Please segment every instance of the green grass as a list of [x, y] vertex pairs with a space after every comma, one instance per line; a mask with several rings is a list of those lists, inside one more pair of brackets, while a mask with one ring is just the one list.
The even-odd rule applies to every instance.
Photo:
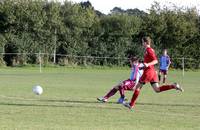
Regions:
[[[129, 77], [129, 69], [80, 69], [66, 68], [60, 67], [62, 68], [47, 68], [40, 74], [38, 68], [0, 68], [0, 129], [5, 130], [86, 130], [165, 130], [200, 130], [200, 72], [185, 72], [185, 77], [181, 76], [181, 71], [170, 71], [169, 75], [168, 82], [178, 81], [184, 87], [185, 92], [181, 93], [174, 90], [156, 94], [149, 85], [145, 85], [138, 99], [134, 111], [130, 111], [121, 105], [115, 103], [118, 98], [119, 94], [117, 94], [106, 103], [99, 103], [96, 101], [96, 97], [102, 96], [114, 85], [120, 81]], [[38, 84], [44, 88], [44, 93], [38, 97], [32, 93], [32, 87]], [[127, 92], [127, 97], [130, 99], [132, 92]]]

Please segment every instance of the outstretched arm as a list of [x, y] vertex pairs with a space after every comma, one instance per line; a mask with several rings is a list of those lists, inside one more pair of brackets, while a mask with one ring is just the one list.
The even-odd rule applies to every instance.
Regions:
[[144, 63], [145, 68], [146, 67], [154, 65], [158, 63], [158, 60], [154, 60], [148, 63]]
[[168, 64], [167, 69], [168, 69], [171, 63], [170, 58], [169, 58], [167, 62]]

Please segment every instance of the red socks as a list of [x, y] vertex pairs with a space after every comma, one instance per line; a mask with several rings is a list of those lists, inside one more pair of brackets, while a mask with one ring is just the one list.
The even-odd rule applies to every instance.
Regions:
[[119, 90], [121, 97], [124, 97], [124, 89], [121, 85], [119, 88]]
[[131, 100], [130, 105], [132, 108], [134, 106], [137, 98], [140, 92], [140, 88], [138, 89], [136, 89], [133, 95]]
[[107, 99], [115, 94], [118, 90], [114, 88], [110, 90], [110, 91], [103, 97]]
[[172, 89], [175, 89], [175, 86], [173, 85], [164, 85], [159, 87], [160, 91], [160, 92]]
[[[140, 89], [136, 89], [132, 97], [130, 104], [131, 107], [135, 107], [134, 106], [136, 102], [137, 97], [139, 96], [140, 92], [141, 89], [139, 88]], [[173, 85], [164, 85], [159, 87], [160, 91], [160, 92], [172, 89], [175, 89], [175, 86]]]

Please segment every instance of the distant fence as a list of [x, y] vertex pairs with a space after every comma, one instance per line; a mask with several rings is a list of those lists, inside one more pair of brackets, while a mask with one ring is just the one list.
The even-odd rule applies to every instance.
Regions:
[[[42, 68], [50, 64], [61, 66], [77, 66], [81, 65], [86, 66], [94, 66], [92, 65], [101, 66], [127, 66], [129, 65], [128, 58], [124, 57], [108, 57], [88, 56], [83, 56], [71, 55], [59, 54], [39, 53], [0, 53], [1, 55], [1, 63], [6, 65], [9, 66], [21, 66], [29, 64], [35, 65], [40, 67], [39, 68], [40, 72], [42, 72]], [[175, 68], [182, 69], [183, 73], [183, 77], [184, 76], [184, 72], [186, 68], [189, 68], [195, 64], [195, 60], [191, 58], [182, 57], [180, 58], [171, 58], [172, 64], [171, 63], [171, 68]]]
[[119, 66], [123, 66], [127, 65], [128, 61], [128, 58], [122, 57], [107, 57], [89, 56], [82, 56], [72, 55], [58, 54], [40, 53], [0, 53], [7, 66], [14, 66], [30, 64], [40, 64], [44, 65], [49, 64], [56, 64], [62, 66], [75, 65], [73, 66], [80, 65], [102, 65]]

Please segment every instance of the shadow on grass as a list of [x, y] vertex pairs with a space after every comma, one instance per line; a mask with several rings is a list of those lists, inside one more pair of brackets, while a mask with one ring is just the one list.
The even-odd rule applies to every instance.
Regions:
[[173, 104], [165, 103], [167, 104], [153, 103], [143, 103], [139, 102], [141, 103], [135, 103], [138, 105], [142, 105], [146, 106], [144, 105], [155, 106], [165, 106], [178, 107], [200, 107], [200, 104]]
[[114, 109], [118, 110], [121, 108], [105, 105], [101, 105], [95, 104], [97, 105], [91, 105], [91, 103], [99, 103], [97, 102], [91, 102], [85, 101], [87, 102], [81, 101], [66, 101], [70, 104], [44, 104], [28, 103], [10, 103], [0, 102], [0, 106], [11, 106], [26, 107], [59, 107], [63, 108], [61, 107], [66, 108], [79, 108], [77, 109], [82, 108], [96, 108], [100, 109], [98, 108], [107, 109]]
[[[77, 108], [81, 107], [90, 108], [97, 108], [114, 109], [121, 109], [113, 106], [107, 105], [106, 104], [118, 104], [115, 102], [109, 102], [103, 103], [96, 101], [92, 101], [74, 100], [63, 100], [45, 99], [41, 99], [39, 100], [34, 100], [34, 101], [46, 103], [64, 103], [62, 104], [42, 104], [38, 103], [38, 104], [31, 102], [33, 103], [10, 103], [0, 102], [0, 105], [15, 106], [27, 106], [44, 107], [72, 107]], [[137, 105], [152, 106], [163, 106], [180, 107], [200, 107], [200, 104], [173, 104], [165, 103], [167, 104], [153, 103], [146, 103], [138, 102]], [[105, 104], [105, 105], [101, 105], [101, 104]], [[119, 105], [121, 105], [120, 103]]]
[[81, 100], [61, 100], [47, 99], [48, 100], [44, 99], [39, 100], [37, 101], [48, 102], [57, 102], [70, 103], [84, 104], [118, 104], [115, 102], [105, 102], [107, 103], [100, 102], [96, 100], [97, 101], [89, 101], [83, 100], [85, 101]]
[[[74, 103], [79, 103], [83, 104], [88, 103], [93, 104], [91, 103], [97, 104], [95, 103], [102, 104], [100, 103], [105, 104], [119, 104], [116, 102], [109, 101], [105, 103], [104, 103], [97, 101], [87, 101], [73, 100], [56, 100], [52, 99], [50, 100], [40, 100], [38, 101], [51, 102], [59, 102]], [[163, 103], [164, 104], [158, 103], [145, 103], [139, 102], [135, 104], [139, 105], [143, 105], [154, 106], [167, 106], [178, 107], [176, 106], [181, 107], [200, 107], [200, 104], [173, 104], [165, 103], [167, 104]]]

